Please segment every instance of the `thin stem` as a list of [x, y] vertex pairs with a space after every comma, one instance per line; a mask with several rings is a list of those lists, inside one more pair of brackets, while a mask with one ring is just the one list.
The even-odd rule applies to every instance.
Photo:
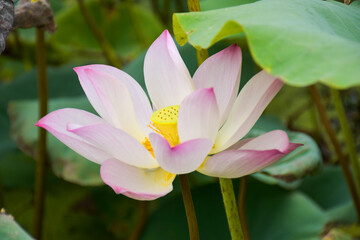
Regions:
[[250, 239], [250, 235], [249, 234], [247, 220], [245, 208], [246, 204], [246, 199], [247, 181], [247, 176], [243, 176], [245, 177], [242, 177], [240, 181], [241, 181], [238, 200], [239, 213], [240, 217], [240, 221], [242, 225], [242, 229], [244, 234], [245, 239], [248, 240]]
[[200, 6], [199, 0], [187, 0], [187, 2], [188, 8], [190, 12], [194, 12], [201, 11]]
[[105, 56], [107, 60], [111, 65], [115, 67], [119, 68], [123, 67], [119, 59], [114, 50], [96, 24], [90, 13], [88, 12], [86, 8], [83, 0], [77, 0], [81, 12], [84, 18], [94, 35], [102, 49]]
[[140, 201], [139, 203], [140, 211], [140, 215], [139, 220], [130, 238], [128, 239], [132, 240], [136, 240], [140, 238], [142, 234], [148, 218], [149, 209], [148, 208], [149, 202], [145, 201]]
[[236, 203], [235, 196], [233, 188], [232, 180], [231, 179], [219, 178], [220, 185], [225, 209], [230, 232], [232, 240], [243, 240], [245, 239], [239, 217], [239, 214]]
[[356, 147], [353, 136], [346, 117], [346, 113], [344, 108], [342, 102], [339, 91], [334, 89], [330, 89], [333, 100], [337, 114], [343, 134], [344, 134], [347, 150], [349, 154], [351, 163], [353, 170], [353, 174], [357, 188], [358, 193], [360, 193], [360, 168], [357, 154]]
[[179, 175], [180, 179], [181, 189], [185, 208], [187, 219], [189, 229], [190, 239], [193, 240], [199, 240], [199, 234], [197, 220], [195, 210], [193, 203], [192, 197], [188, 181], [188, 179], [187, 175], [183, 174], [184, 175]]
[[347, 160], [343, 152], [340, 144], [336, 136], [335, 130], [333, 128], [327, 115], [325, 108], [322, 103], [320, 95], [315, 85], [309, 87], [310, 93], [315, 105], [322, 123], [334, 147], [336, 153], [343, 173], [350, 191], [357, 214], [359, 220], [360, 218], [360, 205], [359, 196], [357, 192]]
[[[45, 188], [45, 175], [46, 167], [45, 169], [46, 155], [46, 130], [42, 128], [38, 128], [38, 134], [37, 157], [35, 179], [35, 199], [34, 232], [34, 236], [37, 240], [42, 238], [43, 219], [44, 211], [44, 204], [45, 200], [44, 196]], [[37, 27], [36, 32], [36, 49], [37, 71], [38, 84], [39, 112], [39, 119], [46, 115], [47, 111], [48, 89], [46, 70], [45, 42], [45, 34], [43, 30]]]
[[[208, 54], [208, 50], [206, 49], [196, 49], [197, 61], [199, 66], [207, 59], [209, 55]], [[187, 0], [187, 2], [188, 8], [190, 12], [196, 12], [201, 11], [199, 0]]]
[[4, 208], [5, 207], [4, 200], [4, 194], [2, 182], [2, 177], [0, 174], [0, 209]]

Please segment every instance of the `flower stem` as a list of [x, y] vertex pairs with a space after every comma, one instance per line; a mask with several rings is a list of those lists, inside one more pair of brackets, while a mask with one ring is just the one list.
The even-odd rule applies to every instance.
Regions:
[[121, 68], [122, 64], [118, 58], [118, 57], [108, 41], [107, 40], [96, 24], [95, 21], [87, 10], [86, 8], [83, 0], [77, 0], [78, 2], [79, 8], [86, 22], [90, 28], [102, 49], [106, 59], [111, 65], [117, 68]]
[[0, 175], [0, 209], [4, 208], [5, 207], [4, 200], [4, 195], [2, 181], [2, 175]]
[[[208, 54], [208, 50], [206, 49], [196, 49], [197, 61], [199, 66], [207, 59], [209, 55]], [[190, 12], [196, 12], [201, 11], [200, 6], [199, 0], [187, 0], [187, 2], [188, 8]]]
[[192, 197], [188, 181], [188, 179], [187, 175], [183, 174], [184, 175], [179, 175], [180, 179], [181, 189], [185, 208], [187, 219], [189, 229], [190, 239], [193, 240], [199, 240], [199, 234], [197, 220], [195, 210], [193, 203]]
[[187, 2], [188, 8], [190, 12], [194, 12], [201, 11], [200, 6], [199, 0], [187, 0]]
[[344, 135], [346, 144], [347, 150], [349, 154], [351, 163], [353, 170], [353, 174], [355, 181], [358, 193], [360, 194], [360, 169], [359, 162], [353, 136], [346, 117], [346, 113], [342, 103], [340, 95], [338, 90], [332, 89], [330, 89], [333, 100], [342, 131]]
[[245, 239], [239, 217], [239, 214], [236, 203], [235, 196], [233, 188], [232, 180], [231, 179], [219, 178], [220, 185], [225, 209], [228, 223], [232, 240], [243, 240]]
[[244, 234], [244, 238], [247, 240], [251, 239], [250, 238], [249, 234], [247, 221], [245, 207], [246, 199], [247, 181], [247, 176], [245, 176], [241, 178], [241, 180], [238, 200], [238, 204], [240, 219], [240, 221], [242, 225], [242, 229]]
[[360, 218], [360, 200], [353, 178], [346, 158], [343, 152], [340, 144], [336, 136], [335, 130], [333, 128], [327, 115], [325, 108], [322, 103], [320, 95], [315, 85], [309, 87], [310, 93], [315, 105], [318, 112], [320, 118], [329, 137], [335, 149], [336, 154], [337, 154], [340, 165], [348, 186], [357, 214], [359, 220]]
[[[45, 200], [44, 196], [45, 188], [45, 173], [46, 169], [45, 165], [46, 161], [46, 130], [42, 128], [38, 128], [38, 134], [37, 157], [35, 177], [35, 199], [34, 232], [34, 239], [41, 239], [43, 226], [44, 204]], [[45, 34], [43, 29], [37, 28], [36, 31], [36, 51], [37, 71], [38, 85], [39, 107], [39, 119], [46, 115], [47, 111], [48, 89], [46, 70], [45, 42]]]

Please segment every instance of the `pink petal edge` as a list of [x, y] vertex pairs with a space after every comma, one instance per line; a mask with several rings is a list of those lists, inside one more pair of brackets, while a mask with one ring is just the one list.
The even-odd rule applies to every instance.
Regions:
[[200, 166], [207, 156], [211, 149], [213, 144], [211, 140], [202, 138], [190, 140], [177, 145], [173, 147], [171, 147], [167, 140], [161, 136], [155, 133], [150, 133], [149, 138], [153, 147], [156, 159], [161, 167], [165, 170], [172, 173], [177, 174], [183, 174], [191, 172], [195, 170]]
[[172, 183], [173, 179], [165, 183], [161, 181], [162, 174], [167, 173], [160, 168], [157, 170], [149, 170], [133, 167], [119, 161], [115, 159], [107, 159], [102, 165], [100, 171], [101, 177], [105, 183], [111, 187], [117, 194], [122, 194], [131, 198], [138, 200], [153, 200], [165, 195], [173, 190]]

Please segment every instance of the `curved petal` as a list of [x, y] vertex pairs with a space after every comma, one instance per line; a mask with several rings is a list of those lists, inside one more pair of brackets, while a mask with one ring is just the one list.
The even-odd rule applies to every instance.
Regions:
[[263, 70], [254, 76], [243, 88], [235, 101], [230, 112], [227, 120], [218, 133], [213, 153], [219, 152], [229, 147], [246, 135], [256, 122], [266, 107], [281, 88], [283, 86], [283, 82], [279, 79], [269, 74]]
[[151, 133], [149, 136], [154, 152], [156, 158], [161, 167], [165, 170], [172, 173], [179, 174], [183, 174], [191, 172], [197, 169], [202, 163], [211, 149], [213, 144], [211, 140], [207, 139], [194, 139], [180, 144], [173, 147], [171, 147], [167, 140], [161, 136], [155, 133]]
[[212, 140], [214, 143], [219, 126], [219, 110], [217, 105], [215, 96], [213, 88], [206, 88], [197, 90], [186, 97], [180, 106], [178, 117], [178, 132], [181, 143], [192, 139], [201, 138], [206, 138]]
[[193, 79], [196, 89], [213, 87], [220, 113], [220, 126], [224, 123], [235, 100], [238, 92], [240, 81], [242, 57], [240, 48], [235, 44], [211, 56], [203, 62], [194, 74]]
[[209, 157], [203, 166], [198, 171], [206, 175], [217, 177], [230, 178], [236, 178], [254, 173], [270, 165], [288, 154], [301, 145], [301, 144], [290, 143], [287, 135], [284, 131], [277, 130], [262, 135], [247, 142], [237, 150], [227, 150]]
[[101, 123], [97, 124], [84, 126], [72, 124], [68, 125], [68, 131], [73, 133], [84, 139], [90, 143], [106, 152], [113, 157], [123, 162], [136, 167], [145, 168], [155, 168], [159, 166], [157, 162], [152, 156], [148, 150], [139, 142], [134, 138], [125, 132], [110, 125], [106, 123]]
[[131, 198], [138, 200], [153, 200], [165, 195], [173, 190], [172, 183], [176, 175], [167, 172], [160, 168], [150, 170], [146, 169], [137, 168], [126, 164], [118, 160], [114, 159], [107, 159], [101, 166], [101, 171], [100, 169], [101, 176], [104, 182], [108, 185], [118, 194], [122, 194]]
[[101, 164], [105, 160], [112, 157], [101, 149], [91, 144], [85, 140], [78, 136], [73, 133], [67, 131], [67, 124], [76, 124], [85, 126], [90, 125], [102, 123], [107, 123], [102, 119], [95, 115], [82, 110], [67, 108], [51, 112], [39, 120], [36, 124], [36, 126], [41, 127], [45, 129], [51, 133], [62, 142], [70, 148], [79, 154], [83, 156], [89, 160]]
[[155, 108], [158, 109], [173, 105], [179, 105], [184, 98], [193, 91], [194, 87], [188, 70], [181, 57], [171, 36], [166, 29], [154, 42], [149, 48], [145, 57], [144, 66], [145, 83], [150, 97]]
[[149, 101], [145, 93], [140, 86], [134, 79], [124, 72], [112, 67], [104, 65], [89, 65], [86, 66], [74, 68], [78, 75], [82, 86], [89, 100], [96, 110], [102, 117], [115, 126], [123, 129], [138, 139], [143, 137], [151, 130], [147, 127], [152, 111]]
[[285, 153], [289, 148], [289, 144], [290, 144], [288, 136], [286, 132], [282, 130], [274, 130], [269, 132], [268, 132], [259, 136], [255, 138], [250, 139], [250, 141], [246, 141], [247, 139], [242, 140], [242, 141], [247, 143], [244, 144], [240, 147], [237, 149], [246, 150], [255, 150], [259, 151], [270, 150], [277, 150], [280, 152]]

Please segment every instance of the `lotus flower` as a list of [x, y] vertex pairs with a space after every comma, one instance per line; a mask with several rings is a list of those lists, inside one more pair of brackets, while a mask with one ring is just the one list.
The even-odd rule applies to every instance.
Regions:
[[273, 163], [296, 148], [297, 144], [290, 143], [287, 135], [284, 131], [276, 130], [252, 139], [241, 140], [251, 129], [267, 105], [282, 87], [282, 81], [262, 71], [256, 75], [246, 84], [238, 96], [242, 59], [240, 47], [233, 45], [207, 59], [198, 69], [192, 79], [169, 33], [166, 29], [151, 46], [146, 55], [144, 65], [145, 82], [152, 104], [139, 84], [125, 72], [106, 65], [91, 65], [74, 68], [79, 78], [81, 85], [93, 107], [101, 117], [82, 110], [68, 108], [55, 111], [42, 118], [36, 125], [47, 130], [69, 147], [89, 160], [102, 165], [100, 171], [103, 181], [117, 193], [139, 200], [152, 200], [165, 195], [172, 190], [172, 182], [177, 174], [184, 174], [197, 170], [205, 175], [227, 178], [236, 178], [253, 173]]

